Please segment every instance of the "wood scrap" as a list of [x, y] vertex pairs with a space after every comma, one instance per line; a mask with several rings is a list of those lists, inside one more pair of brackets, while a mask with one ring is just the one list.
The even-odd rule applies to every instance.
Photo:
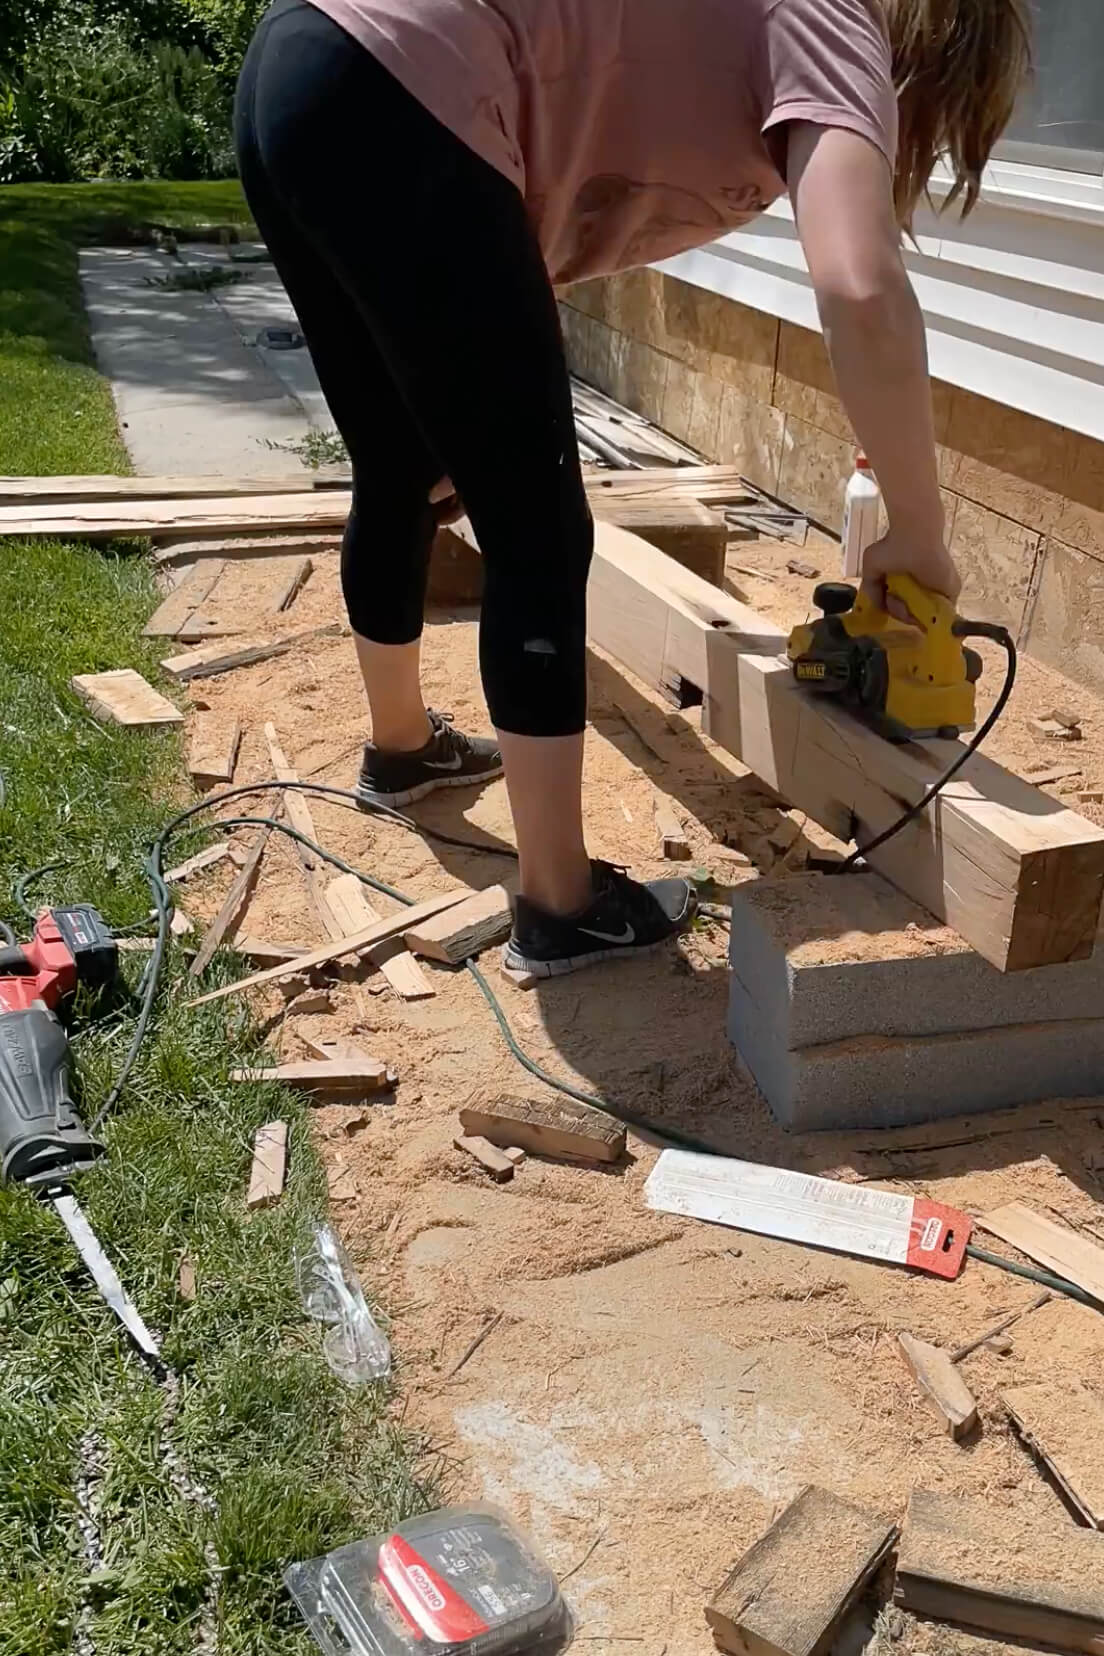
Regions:
[[462, 888], [444, 895], [438, 895], [371, 924], [359, 932], [312, 950], [303, 955], [210, 992], [187, 1003], [191, 1007], [245, 992], [254, 988], [281, 981], [294, 974], [336, 961], [347, 955], [360, 955], [375, 945], [403, 932], [408, 925], [461, 901], [470, 894]]
[[170, 923], [170, 932], [173, 937], [180, 938], [187, 936], [195, 930], [194, 923], [180, 908], [174, 908]]
[[359, 1195], [359, 1186], [351, 1170], [341, 1162], [335, 1162], [327, 1171], [327, 1183], [329, 1200], [333, 1203], [344, 1203], [356, 1200]]
[[449, 1372], [447, 1378], [452, 1378], [459, 1374], [467, 1363], [501, 1321], [504, 1313], [499, 1311], [488, 1318], [483, 1327], [469, 1344], [457, 1362]]
[[310, 952], [310, 944], [270, 941], [243, 935], [234, 940], [234, 951], [258, 966], [266, 967], [295, 961]]
[[[326, 898], [327, 864], [308, 846], [297, 839], [290, 842], [304, 875], [311, 903], [323, 929], [330, 938], [341, 938], [345, 930], [334, 917]], [[313, 816], [305, 794], [295, 787], [289, 787], [282, 794], [285, 810], [291, 827], [307, 840], [319, 842]], [[299, 782], [298, 772], [290, 764], [280, 744], [274, 723], [266, 722], [264, 732], [276, 780], [286, 784]]]
[[178, 1271], [178, 1295], [186, 1303], [192, 1303], [196, 1300], [197, 1282], [195, 1265], [186, 1253], [180, 1260]]
[[998, 1507], [940, 1492], [914, 1490], [901, 1538], [894, 1597], [898, 1605], [920, 1616], [953, 1622], [1035, 1646], [1043, 1645], [1104, 1656], [1104, 1535], [1059, 1521], [1033, 1521], [1018, 1515], [1012, 1524], [1005, 1506]]
[[951, 1437], [957, 1442], [977, 1427], [978, 1421], [977, 1403], [948, 1353], [939, 1348], [908, 1333], [901, 1333], [897, 1340], [898, 1349], [920, 1389], [929, 1401]]
[[491, 1176], [498, 1183], [506, 1182], [514, 1178], [515, 1168], [514, 1163], [485, 1138], [478, 1135], [465, 1134], [454, 1137], [454, 1146], [477, 1161]]
[[273, 1121], [259, 1128], [256, 1135], [246, 1205], [252, 1212], [268, 1208], [278, 1201], [284, 1190], [287, 1164], [288, 1124], [282, 1121]]
[[280, 1083], [311, 1095], [348, 1094], [359, 1096], [378, 1091], [393, 1090], [398, 1080], [397, 1073], [383, 1062], [365, 1056], [338, 1057], [321, 1060], [301, 1060], [268, 1067], [236, 1068], [230, 1071], [230, 1079], [236, 1083], [251, 1084]]
[[792, 558], [787, 561], [786, 567], [789, 573], [805, 579], [815, 579], [821, 574], [818, 567], [813, 565], [806, 560]]
[[[623, 531], [599, 522], [589, 596], [589, 638], [656, 689], [695, 685], [703, 696], [703, 731], [791, 804], [840, 839], [864, 841], [898, 821], [904, 805], [916, 802], [962, 748], [942, 740], [893, 744], [826, 698], [812, 697], [795, 683], [788, 664], [777, 658], [782, 644], [766, 645], [768, 622]], [[1094, 949], [1104, 894], [1104, 831], [980, 754], [974, 756], [936, 803], [868, 858], [880, 873], [955, 929], [998, 970], [1011, 970], [1088, 958]]]
[[[379, 970], [395, 993], [405, 1000], [420, 1000], [434, 997], [437, 991], [411, 953], [404, 938], [393, 938], [368, 952], [367, 958]], [[379, 920], [379, 912], [366, 897], [364, 885], [355, 875], [348, 874], [331, 881], [326, 887], [325, 898], [339, 936], [354, 933]]]
[[1000, 1399], [1027, 1445], [1044, 1463], [1087, 1525], [1097, 1530], [1104, 1530], [1104, 1460], [1101, 1453], [1104, 1442], [1104, 1402], [1082, 1383], [1050, 1380], [1006, 1390]]
[[[824, 1489], [808, 1485], [733, 1568], [704, 1612], [718, 1648], [735, 1656], [819, 1656], [828, 1649], [840, 1621], [888, 1556], [898, 1533], [894, 1526]], [[810, 1558], [817, 1559], [817, 1570], [809, 1569]]]
[[1032, 717], [1027, 720], [1028, 730], [1038, 739], [1046, 741], [1081, 741], [1082, 733], [1078, 724], [1068, 725], [1053, 717], [1043, 719]]
[[493, 886], [406, 931], [404, 935], [407, 948], [413, 952], [445, 964], [456, 966], [509, 937], [512, 927], [512, 913], [509, 896], [503, 886]]
[[211, 559], [195, 565], [164, 600], [143, 628], [143, 637], [177, 637], [208, 597], [224, 572], [225, 564], [222, 560]]
[[1001, 1335], [1022, 1317], [1050, 1302], [1053, 1296], [1049, 1290], [1043, 1292], [1028, 1304], [1000, 1319], [973, 1339], [959, 1346], [950, 1352], [950, 1360], [955, 1363], [961, 1361], [997, 1336]]
[[190, 775], [201, 784], [230, 782], [233, 778], [242, 736], [241, 722], [212, 712], [196, 714], [192, 724], [187, 764]]
[[1083, 717], [1078, 713], [1062, 707], [1054, 707], [1049, 715], [1050, 719], [1061, 724], [1068, 729], [1076, 729], [1080, 727]]
[[325, 1061], [349, 1059], [360, 1062], [366, 1061], [368, 1056], [354, 1043], [338, 1038], [316, 1039], [304, 1034], [303, 1040], [309, 1051], [317, 1058]]
[[657, 793], [653, 802], [654, 820], [663, 858], [675, 861], [685, 861], [690, 859], [692, 852], [682, 822], [669, 800]]
[[1072, 766], [1051, 766], [1028, 770], [1027, 777], [1034, 786], [1041, 786], [1052, 785], [1082, 774], [1082, 767]]
[[135, 669], [123, 668], [92, 674], [75, 675], [71, 680], [71, 687], [98, 720], [133, 727], [143, 727], [182, 723], [184, 716], [174, 705], [158, 692]]
[[212, 644], [165, 659], [161, 664], [162, 668], [181, 683], [197, 678], [214, 676], [233, 669], [263, 661], [287, 653], [302, 644], [325, 637], [339, 635], [343, 630], [340, 622], [330, 622], [275, 639], [254, 641], [229, 649], [220, 644]]
[[308, 553], [318, 554], [339, 551], [342, 543], [342, 535], [335, 531], [313, 533], [295, 532], [256, 535], [234, 534], [227, 536], [158, 536], [154, 543], [153, 561], [159, 569], [170, 569], [184, 564], [217, 558], [227, 561], [239, 561]]
[[518, 1146], [510, 1146], [504, 1148], [502, 1153], [511, 1161], [516, 1168], [524, 1164], [526, 1160], [526, 1154], [525, 1150]]
[[195, 874], [214, 866], [230, 857], [232, 847], [226, 842], [220, 842], [206, 848], [163, 874], [167, 884], [182, 883]]
[[[218, 948], [239, 922], [257, 881], [260, 865], [272, 828], [266, 825], [258, 833], [250, 848], [247, 858], [210, 927], [189, 969], [189, 975], [194, 978], [199, 976], [210, 962]], [[279, 794], [272, 794], [263, 801], [259, 815], [275, 818], [281, 807]]]
[[313, 563], [310, 557], [303, 556], [274, 562], [272, 572], [275, 577], [275, 589], [270, 607], [273, 613], [281, 613], [289, 608], [313, 571]]
[[564, 1161], [590, 1163], [613, 1163], [621, 1159], [626, 1149], [626, 1128], [620, 1121], [591, 1107], [562, 1096], [533, 1098], [502, 1095], [472, 1101], [458, 1112], [466, 1134], [484, 1138], [501, 1149], [518, 1146], [533, 1154]]
[[1104, 1305], [1104, 1249], [1020, 1203], [1012, 1203], [981, 1216], [978, 1221], [982, 1228], [997, 1236], [1052, 1272], [1081, 1288]]

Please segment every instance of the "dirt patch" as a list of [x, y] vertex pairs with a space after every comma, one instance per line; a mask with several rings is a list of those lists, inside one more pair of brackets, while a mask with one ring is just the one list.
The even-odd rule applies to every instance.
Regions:
[[[333, 1212], [373, 1295], [392, 1307], [404, 1407], [447, 1457], [453, 1496], [499, 1499], [547, 1551], [581, 1616], [587, 1651], [704, 1656], [713, 1648], [702, 1610], [730, 1567], [805, 1483], [814, 1482], [898, 1521], [915, 1486], [967, 1493], [1060, 1529], [1069, 1515], [1007, 1425], [1000, 1389], [1099, 1360], [1104, 1318], [1082, 1308], [1048, 1307], [1014, 1326], [1011, 1356], [980, 1350], [962, 1368], [979, 1401], [984, 1431], [965, 1448], [944, 1436], [893, 1349], [901, 1329], [951, 1347], [1035, 1296], [1038, 1288], [972, 1262], [955, 1284], [646, 1211], [641, 1190], [658, 1152], [645, 1134], [630, 1133], [630, 1156], [612, 1170], [557, 1165], [531, 1156], [508, 1185], [496, 1186], [452, 1144], [458, 1107], [486, 1089], [541, 1090], [514, 1066], [471, 975], [426, 964], [436, 998], [403, 1004], [367, 966], [333, 983], [330, 1012], [297, 1013], [278, 989], [263, 997], [274, 1047], [289, 1059], [308, 1056], [303, 1037], [350, 1036], [401, 1074], [394, 1103], [371, 1102], [368, 1126], [349, 1138], [341, 1105], [318, 1109], [315, 1119], [328, 1165], [344, 1170]], [[725, 929], [710, 921], [669, 950], [520, 992], [487, 956], [484, 965], [521, 1045], [559, 1078], [732, 1154], [856, 1181], [871, 1179], [980, 1212], [1015, 1198], [1099, 1226], [1104, 1107], [1059, 1105], [897, 1133], [793, 1138], [777, 1128], [724, 1033], [728, 991]], [[657, 788], [675, 802], [697, 861], [732, 881], [720, 844], [762, 837], [786, 804], [700, 735], [696, 714], [669, 715], [654, 697], [594, 659], [585, 802], [593, 852], [649, 876], [672, 871], [659, 856], [652, 808]], [[351, 786], [365, 729], [363, 696], [349, 639], [320, 639], [283, 658], [192, 685], [192, 693], [245, 726], [238, 780], [271, 773], [261, 727], [272, 718], [291, 762], [322, 781]], [[480, 887], [509, 876], [512, 835], [503, 783], [477, 794], [446, 792], [415, 807], [420, 821], [485, 843], [490, 855], [449, 848], [326, 800], [310, 801], [319, 839], [346, 860], [420, 899], [460, 882]], [[485, 731], [472, 616], [437, 616], [424, 640], [429, 699], [468, 729]], [[243, 928], [255, 936], [312, 943], [322, 938], [294, 853], [273, 841]], [[1029, 663], [1009, 722], [991, 751], [1015, 759], [1013, 731], [1027, 711], [1075, 697], [1085, 712], [1084, 753], [1104, 776], [1104, 708], [1051, 675], [1044, 694]], [[335, 557], [322, 557], [286, 621], [297, 629], [341, 614]], [[755, 891], [781, 903], [809, 847], [832, 842], [810, 825]], [[182, 900], [196, 918], [213, 916], [234, 871], [220, 868], [190, 884]], [[968, 1635], [900, 1633], [897, 1648], [942, 1654], [972, 1649]], [[475, 1336], [497, 1312], [503, 1316], [458, 1375], [452, 1372]], [[781, 582], [769, 588], [775, 619], [792, 619]]]

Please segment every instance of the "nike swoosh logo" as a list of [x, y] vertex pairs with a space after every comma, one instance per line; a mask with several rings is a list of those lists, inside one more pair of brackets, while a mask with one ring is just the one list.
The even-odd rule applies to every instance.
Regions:
[[452, 757], [449, 761], [443, 762], [423, 761], [426, 767], [443, 771], [460, 771], [462, 764], [462, 757], [458, 754]]
[[614, 944], [628, 945], [636, 941], [636, 935], [632, 926], [627, 924], [622, 934], [613, 934], [589, 928], [579, 927], [580, 931], [598, 940]]

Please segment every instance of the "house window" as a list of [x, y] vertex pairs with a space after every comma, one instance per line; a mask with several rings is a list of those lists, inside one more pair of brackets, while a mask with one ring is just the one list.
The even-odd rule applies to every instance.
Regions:
[[1036, 73], [997, 153], [1013, 161], [1100, 175], [1104, 170], [1104, 0], [1031, 0], [1035, 23]]

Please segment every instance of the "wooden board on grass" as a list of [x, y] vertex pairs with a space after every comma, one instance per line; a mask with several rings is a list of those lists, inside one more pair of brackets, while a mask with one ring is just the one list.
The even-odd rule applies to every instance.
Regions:
[[1104, 1401], [1080, 1382], [1065, 1382], [1059, 1375], [1054, 1379], [1004, 1390], [1000, 1399], [1028, 1446], [1039, 1456], [1086, 1523], [1096, 1530], [1104, 1529]]
[[888, 1555], [896, 1536], [896, 1527], [823, 1489], [808, 1485], [734, 1567], [704, 1612], [718, 1648], [735, 1656], [822, 1656], [841, 1620]]
[[[589, 637], [644, 681], [670, 694], [694, 686], [703, 698], [703, 730], [790, 803], [845, 841], [855, 837], [860, 844], [896, 822], [905, 806], [916, 802], [961, 751], [962, 743], [934, 740], [894, 745], [849, 714], [797, 686], [787, 663], [777, 657], [783, 640], [765, 620], [623, 531], [599, 522], [589, 596]], [[999, 970], [1013, 970], [1089, 957], [1094, 947], [1104, 894], [1104, 831], [978, 753], [930, 808], [868, 859], [875, 869], [957, 931]]]
[[251, 1211], [261, 1210], [274, 1204], [282, 1195], [286, 1179], [288, 1136], [288, 1123], [275, 1120], [259, 1128], [255, 1137], [254, 1153], [246, 1204]]
[[183, 723], [183, 714], [133, 669], [125, 668], [93, 674], [76, 675], [71, 681], [71, 687], [97, 719], [126, 726], [139, 727]]
[[1080, 1528], [1060, 1513], [1033, 1521], [1009, 1512], [1007, 1503], [997, 1506], [944, 1493], [916, 1490], [912, 1494], [901, 1540], [895, 1588], [896, 1603], [919, 1616], [953, 1622], [1026, 1643], [1104, 1656], [1104, 1534]]
[[981, 1216], [978, 1222], [982, 1228], [997, 1236], [1049, 1270], [1080, 1287], [1104, 1305], [1104, 1250], [1097, 1244], [1058, 1224], [1023, 1204], [1013, 1202]]

